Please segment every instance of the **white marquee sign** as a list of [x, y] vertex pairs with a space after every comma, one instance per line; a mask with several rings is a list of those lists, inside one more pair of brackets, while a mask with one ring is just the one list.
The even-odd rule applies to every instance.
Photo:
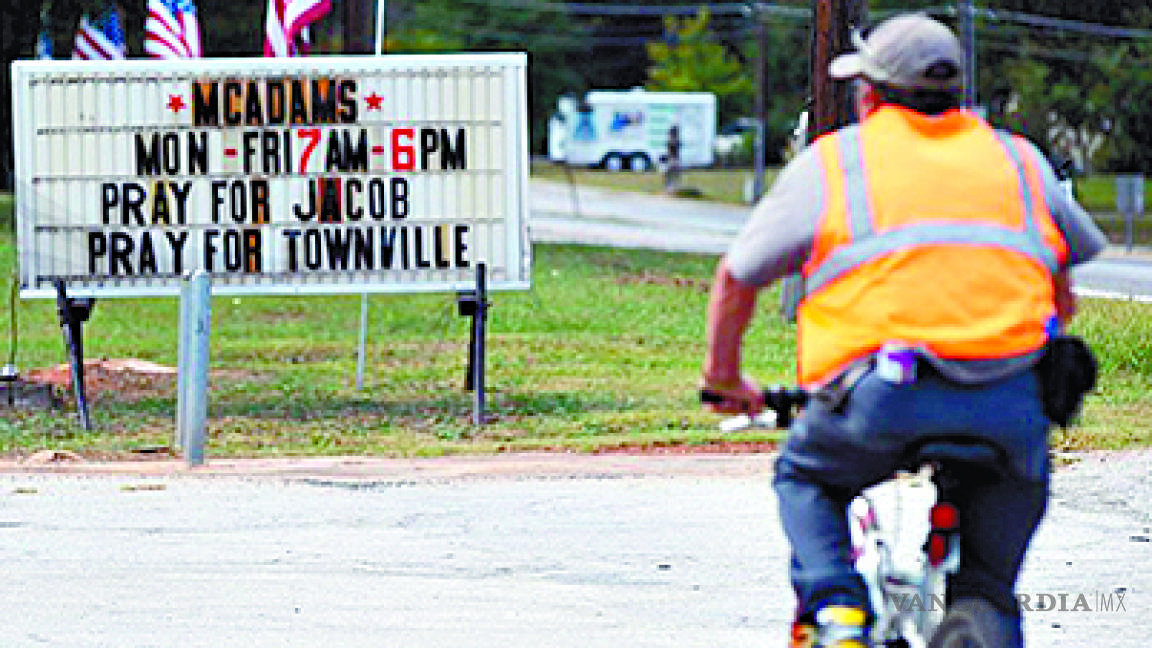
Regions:
[[13, 64], [18, 246], [22, 296], [54, 297], [54, 281], [64, 280], [72, 296], [128, 296], [177, 295], [182, 276], [199, 268], [208, 271], [216, 294], [454, 291], [475, 286], [477, 264], [484, 263], [491, 289], [525, 289], [530, 283], [530, 248], [527, 237], [527, 166], [526, 57], [522, 54], [463, 54], [457, 55], [101, 62], [23, 61]]

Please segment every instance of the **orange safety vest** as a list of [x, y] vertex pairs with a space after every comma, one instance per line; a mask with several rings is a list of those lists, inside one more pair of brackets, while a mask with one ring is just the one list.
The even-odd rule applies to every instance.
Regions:
[[826, 136], [815, 143], [824, 171], [824, 203], [810, 255], [802, 270], [806, 291], [797, 313], [800, 384], [811, 386], [826, 382], [854, 361], [892, 341], [922, 348], [943, 359], [996, 359], [1019, 355], [1041, 348], [1055, 314], [1053, 276], [1067, 259], [1067, 246], [1046, 205], [1043, 184], [1036, 160], [1009, 134], [996, 131], [971, 113], [957, 110], [933, 117], [886, 105], [859, 124]]

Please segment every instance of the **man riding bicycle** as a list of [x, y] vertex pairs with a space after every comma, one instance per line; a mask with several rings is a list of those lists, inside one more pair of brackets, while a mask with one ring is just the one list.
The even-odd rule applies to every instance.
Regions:
[[1010, 468], [1001, 478], [967, 486], [960, 502], [961, 565], [948, 581], [948, 601], [979, 596], [996, 607], [1009, 645], [1022, 645], [1021, 621], [1013, 590], [1025, 551], [1046, 507], [1049, 469], [1046, 418], [1036, 366], [1048, 343], [1075, 312], [1068, 269], [1097, 255], [1107, 242], [1088, 214], [1063, 192], [1052, 168], [1036, 147], [1020, 137], [997, 131], [963, 106], [963, 50], [949, 28], [921, 13], [891, 17], [866, 35], [854, 34], [855, 51], [832, 61], [831, 76], [855, 81], [860, 122], [818, 139], [785, 167], [717, 268], [707, 313], [707, 345], [702, 387], [723, 397], [709, 408], [719, 412], [759, 411], [763, 405], [760, 387], [741, 373], [741, 345], [760, 289], [797, 272], [803, 278], [803, 294], [796, 314], [799, 384], [817, 395], [792, 426], [777, 461], [774, 482], [783, 526], [792, 548], [791, 579], [799, 602], [792, 645], [865, 646], [872, 613], [864, 584], [853, 566], [845, 510], [851, 499], [864, 488], [889, 476], [910, 445], [933, 436], [989, 440], [1003, 450]]

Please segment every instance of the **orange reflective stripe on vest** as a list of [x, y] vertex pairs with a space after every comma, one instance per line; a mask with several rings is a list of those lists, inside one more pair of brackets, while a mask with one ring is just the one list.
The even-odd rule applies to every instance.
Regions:
[[806, 295], [798, 311], [800, 383], [811, 386], [827, 380], [848, 364], [893, 340], [924, 348], [944, 359], [993, 359], [1023, 354], [1043, 346], [1050, 319], [1054, 316], [1052, 277], [1066, 257], [1066, 246], [1047, 209], [1038, 168], [1010, 136], [1000, 135], [969, 113], [954, 111], [937, 118], [890, 106], [874, 113], [862, 124], [823, 138], [816, 143], [825, 171], [825, 204], [809, 259], [804, 268]]

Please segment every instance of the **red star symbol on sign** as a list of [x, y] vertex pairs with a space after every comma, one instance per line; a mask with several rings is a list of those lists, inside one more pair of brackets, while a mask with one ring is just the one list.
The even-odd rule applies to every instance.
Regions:
[[383, 97], [379, 95], [375, 92], [365, 98], [369, 110], [380, 110], [382, 105]]
[[173, 113], [178, 113], [187, 106], [180, 95], [170, 95], [167, 106]]

